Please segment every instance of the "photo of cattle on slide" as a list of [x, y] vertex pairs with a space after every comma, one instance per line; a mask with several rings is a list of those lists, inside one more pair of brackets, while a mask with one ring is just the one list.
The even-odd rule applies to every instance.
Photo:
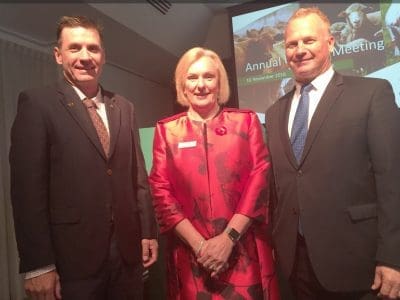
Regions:
[[240, 89], [238, 90], [239, 102], [239, 107], [250, 107], [258, 112], [264, 111], [286, 91], [288, 87], [287, 83], [290, 82], [291, 74], [287, 66], [286, 62], [284, 42], [284, 34], [288, 18], [300, 6], [297, 4], [290, 4], [278, 11], [259, 16], [249, 21], [233, 31], [234, 52], [236, 71], [236, 76]]
[[[252, 28], [246, 29], [245, 33], [241, 35], [237, 34], [234, 35], [234, 47], [236, 71], [237, 79], [241, 78], [242, 85], [239, 97], [240, 100], [255, 107], [260, 111], [266, 107], [270, 106], [274, 100], [281, 96], [277, 93], [281, 90], [280, 87], [282, 78], [278, 77], [281, 71], [287, 70], [284, 45], [284, 33], [286, 22], [278, 22], [273, 26], [263, 26], [259, 28]], [[268, 81], [269, 85], [264, 88], [259, 86], [255, 88], [254, 85], [263, 81]], [[260, 94], [260, 88], [263, 90]]]
[[234, 34], [234, 43], [235, 59], [238, 76], [249, 75], [264, 74], [278, 71], [281, 67], [285, 65], [285, 61], [283, 40], [284, 30], [286, 23], [280, 22], [273, 27], [271, 26], [265, 26], [258, 29], [253, 28], [247, 29], [244, 35]]

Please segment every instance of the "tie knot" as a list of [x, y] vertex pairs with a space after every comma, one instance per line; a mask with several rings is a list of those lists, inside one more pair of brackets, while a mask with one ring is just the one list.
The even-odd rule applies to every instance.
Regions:
[[92, 99], [86, 98], [83, 100], [83, 104], [88, 108], [93, 108], [97, 109], [97, 105], [96, 104]]
[[313, 89], [313, 85], [310, 83], [305, 85], [304, 84], [301, 88], [300, 93], [302, 96], [304, 93], [308, 93]]

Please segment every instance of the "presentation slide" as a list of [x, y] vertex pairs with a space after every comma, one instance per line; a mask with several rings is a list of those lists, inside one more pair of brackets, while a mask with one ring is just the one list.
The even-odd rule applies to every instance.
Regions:
[[317, 6], [329, 17], [331, 24], [331, 31], [335, 38], [335, 45], [331, 55], [335, 70], [346, 75], [377, 77], [389, 80], [395, 93], [396, 103], [400, 108], [400, 3], [396, 0], [368, 3], [355, 3], [349, 2], [301, 4], [297, 2], [278, 5], [239, 15], [232, 16], [232, 28], [239, 107], [244, 108], [249, 108], [257, 112], [263, 123], [265, 110], [280, 97], [292, 89], [294, 83], [292, 78], [292, 74], [286, 63], [284, 43], [284, 33], [287, 21], [294, 11], [301, 7], [310, 6]]

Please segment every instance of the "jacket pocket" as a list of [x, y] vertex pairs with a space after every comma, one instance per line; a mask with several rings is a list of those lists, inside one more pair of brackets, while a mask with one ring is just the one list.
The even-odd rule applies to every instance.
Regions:
[[370, 203], [366, 204], [348, 207], [347, 210], [352, 221], [359, 221], [374, 218], [378, 217], [377, 216], [377, 205], [374, 203]]
[[80, 219], [80, 215], [77, 213], [75, 209], [67, 208], [60, 208], [56, 209], [51, 209], [50, 212], [50, 223], [53, 224], [70, 224], [79, 223]]

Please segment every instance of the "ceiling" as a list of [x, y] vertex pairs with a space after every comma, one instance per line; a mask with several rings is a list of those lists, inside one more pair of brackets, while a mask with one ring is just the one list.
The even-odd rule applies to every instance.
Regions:
[[134, 3], [79, 3], [0, 3], [0, 31], [29, 41], [51, 51], [55, 41], [55, 32], [57, 21], [61, 15], [85, 15], [100, 20], [104, 27], [104, 39], [107, 61], [110, 64], [162, 85], [169, 85], [178, 58], [186, 49], [198, 45], [204, 45], [212, 19], [219, 14], [225, 14], [225, 8], [245, 1], [234, 0], [222, 2], [204, 3], [173, 3], [166, 13], [162, 13], [146, 2]]

